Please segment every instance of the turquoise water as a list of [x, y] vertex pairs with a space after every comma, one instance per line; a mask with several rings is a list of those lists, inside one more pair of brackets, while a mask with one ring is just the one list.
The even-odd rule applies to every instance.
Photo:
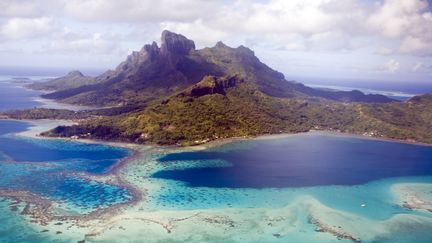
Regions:
[[26, 138], [14, 135], [14, 133], [25, 130], [29, 125], [21, 122], [11, 121], [0, 121], [0, 189], [11, 189], [31, 192], [39, 196], [48, 198], [60, 203], [62, 208], [74, 214], [88, 213], [97, 209], [131, 200], [131, 196], [127, 190], [121, 187], [113, 185], [81, 178], [76, 174], [100, 175], [108, 172], [110, 167], [129, 154], [128, 150], [103, 145], [87, 144], [57, 140], [46, 140]]

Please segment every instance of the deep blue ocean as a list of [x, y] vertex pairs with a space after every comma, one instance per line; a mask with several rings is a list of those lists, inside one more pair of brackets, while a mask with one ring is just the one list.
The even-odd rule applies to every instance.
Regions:
[[22, 84], [15, 83], [10, 80], [6, 80], [7, 78], [0, 78], [0, 112], [3, 111], [17, 109], [21, 109], [32, 108], [40, 105], [40, 103], [34, 100], [39, 96], [42, 92], [22, 88]]
[[402, 81], [398, 80], [377, 80], [369, 79], [337, 78], [328, 78], [306, 77], [287, 77], [288, 80], [294, 80], [301, 83], [318, 85], [335, 86], [361, 88], [373, 90], [384, 91], [390, 91], [413, 94], [419, 94], [432, 93], [432, 82], [409, 80]]

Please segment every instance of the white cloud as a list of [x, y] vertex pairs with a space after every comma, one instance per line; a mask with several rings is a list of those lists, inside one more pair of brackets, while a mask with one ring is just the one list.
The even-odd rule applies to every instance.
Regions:
[[58, 27], [55, 22], [52, 18], [44, 17], [40, 18], [11, 18], [5, 23], [0, 26], [0, 39], [6, 40], [10, 39], [11, 40], [23, 39], [28, 38], [32, 38], [49, 34]]
[[[245, 38], [259, 39], [263, 42], [272, 43], [278, 47], [283, 46], [287, 49], [296, 50], [347, 50], [363, 48], [378, 43], [384, 44], [374, 53], [386, 55], [400, 54], [417, 55], [431, 55], [432, 31], [432, 14], [426, 1], [418, 0], [387, 0], [375, 2], [368, 2], [357, 0], [347, 0], [343, 1], [331, 0], [317, 0], [313, 1], [293, 0], [280, 0], [258, 1], [238, 0], [229, 5], [223, 4], [206, 15], [200, 14], [192, 21], [165, 21], [160, 26], [170, 28], [192, 36], [202, 36], [206, 43], [218, 41], [223, 36], [241, 36]], [[384, 46], [386, 42], [399, 44], [398, 48]]]
[[424, 63], [418, 61], [413, 65], [412, 70], [412, 72], [417, 72], [423, 69], [424, 67]]
[[424, 38], [420, 38], [409, 36], [405, 38], [404, 39], [401, 44], [399, 50], [401, 53], [408, 54], [415, 54], [421, 56], [431, 55], [432, 53], [432, 40], [430, 41], [429, 41]]
[[146, 22], [169, 21], [192, 21], [204, 13], [210, 13], [218, 7], [220, 1], [179, 0], [174, 1], [166, 0], [160, 0], [156, 1], [150, 0], [124, 0], [120, 1], [116, 0], [88, 0], [84, 1], [80, 0], [69, 0], [64, 2], [64, 13], [80, 20], [87, 21], [130, 22]]
[[374, 52], [377, 54], [381, 55], [385, 55], [385, 56], [394, 54], [396, 52], [393, 49], [385, 47], [380, 47]]
[[43, 3], [41, 0], [38, 5], [38, 1], [14, 0], [4, 0], [0, 1], [0, 17], [11, 17], [15, 18], [20, 17], [41, 17], [41, 13], [43, 12]]
[[387, 61], [383, 66], [379, 68], [379, 70], [391, 73], [394, 73], [400, 70], [401, 65], [400, 64], [397, 60], [391, 59]]
[[[232, 46], [243, 44], [253, 48], [259, 56], [284, 68], [285, 62], [293, 56], [318, 66], [333, 62], [336, 67], [341, 59], [347, 65], [359, 65], [372, 72], [383, 62], [390, 60], [379, 68], [382, 74], [410, 72], [414, 60], [421, 60], [428, 68], [432, 52], [432, 16], [431, 7], [426, 0], [254, 0], [162, 0], [158, 1], [140, 0], [0, 0], [0, 42], [4, 48], [21, 48], [23, 43], [15, 40], [29, 41], [23, 50], [27, 53], [42, 51], [49, 55], [61, 53], [71, 55], [75, 53], [97, 59], [99, 55], [109, 55], [113, 58], [123, 59], [124, 51], [131, 49], [137, 50], [144, 44], [158, 38], [162, 29], [168, 29], [182, 34], [191, 39], [195, 40], [198, 47], [211, 46], [221, 40]], [[284, 56], [285, 61], [274, 61], [273, 52]], [[411, 64], [402, 68], [398, 61]], [[69, 31], [62, 31], [68, 25]]]
[[411, 24], [417, 16], [417, 12], [424, 7], [424, 1], [406, 0], [386, 0], [373, 14], [368, 17], [367, 22], [370, 28], [387, 37], [399, 37], [408, 31], [412, 27]]
[[[371, 45], [369, 38], [383, 42], [394, 40], [399, 41], [399, 48], [392, 48], [392, 52], [382, 49], [375, 52], [379, 54], [389, 55], [399, 53], [411, 55], [431, 55], [432, 31], [432, 14], [426, 0], [383, 0], [379, 1], [341, 0], [270, 0], [266, 1], [248, 0], [235, 0], [231, 1], [217, 0], [206, 1], [194, 0], [162, 0], [158, 1], [144, 0], [60, 0], [56, 1], [42, 0], [1, 0], [0, 5], [0, 16], [9, 17], [36, 16], [59, 19], [68, 18], [74, 21], [92, 23], [127, 23], [136, 28], [147, 28], [146, 24], [151, 24], [183, 33], [206, 45], [228, 37], [248, 39], [255, 39], [259, 42], [271, 43], [275, 46], [284, 46], [288, 49], [303, 50], [347, 50], [363, 48]], [[391, 49], [385, 45], [381, 48]]]
[[400, 43], [399, 52], [404, 54], [427, 55], [432, 55], [432, 15], [427, 1], [415, 0], [386, 0], [372, 15], [368, 17], [367, 22], [369, 28], [377, 34], [386, 38], [400, 39]]
[[79, 34], [71, 32], [67, 30], [62, 35], [58, 36], [49, 42], [49, 44], [44, 48], [49, 52], [80, 55], [85, 54], [110, 54], [118, 51], [119, 47], [118, 42], [114, 41], [112, 37], [105, 36], [100, 33], [95, 33], [91, 35], [85, 34]]

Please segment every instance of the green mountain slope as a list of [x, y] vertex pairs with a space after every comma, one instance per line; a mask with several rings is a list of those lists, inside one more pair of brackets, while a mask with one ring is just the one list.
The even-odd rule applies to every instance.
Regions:
[[312, 129], [337, 131], [372, 136], [432, 143], [432, 95], [427, 95], [415, 97], [406, 102], [385, 104], [349, 103], [331, 102], [324, 99], [310, 98], [281, 98], [268, 95], [256, 89], [255, 84], [244, 80], [239, 76], [219, 77], [207, 76], [196, 84], [163, 100], [156, 102], [141, 110], [111, 117], [95, 118], [87, 120], [79, 125], [68, 127], [59, 127], [43, 135], [50, 136], [61, 136], [65, 137], [76, 136], [90, 138], [141, 143], [175, 144], [184, 145], [198, 144], [221, 138], [252, 136], [267, 134], [292, 133], [308, 131]]
[[60, 127], [45, 134], [49, 136], [82, 136], [100, 139], [110, 139], [142, 143], [177, 144], [187, 145], [201, 143], [220, 138], [251, 136], [266, 134], [302, 132], [318, 127], [322, 129], [348, 129], [356, 118], [356, 105], [325, 101], [324, 99], [308, 98], [283, 98], [270, 96], [258, 90], [255, 83], [246, 81], [240, 75], [223, 77], [206, 76], [198, 83], [165, 99], [158, 101], [139, 111], [128, 113], [118, 116], [91, 119], [77, 126], [67, 127]]

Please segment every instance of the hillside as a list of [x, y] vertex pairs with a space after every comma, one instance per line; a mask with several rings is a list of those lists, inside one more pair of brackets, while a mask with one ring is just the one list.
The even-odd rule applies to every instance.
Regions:
[[[350, 117], [350, 106], [312, 101], [272, 97], [256, 89], [253, 83], [246, 81], [239, 76], [220, 77], [206, 76], [198, 83], [159, 102], [155, 102], [141, 111], [124, 114], [119, 116], [94, 119], [89, 120], [78, 126], [68, 127], [60, 127], [44, 135], [69, 137], [73, 135], [90, 134], [92, 138], [105, 139], [111, 139], [142, 143], [174, 144], [179, 143], [184, 145], [205, 142], [213, 139], [243, 136], [252, 136], [285, 132], [289, 133], [307, 131], [313, 127], [316, 120], [321, 119], [322, 124], [336, 126]], [[325, 109], [330, 112], [321, 112]]]
[[37, 82], [27, 85], [27, 87], [33, 89], [38, 90], [57, 91], [71, 89], [76, 88], [81, 86], [90, 85], [94, 84], [98, 82], [95, 78], [87, 76], [84, 76], [81, 72], [77, 71], [71, 71], [65, 76], [58, 78], [52, 79], [48, 81], [44, 82]]
[[140, 111], [124, 114], [117, 116], [90, 119], [78, 125], [70, 127], [59, 127], [42, 135], [66, 137], [75, 136], [97, 139], [145, 143], [191, 145], [198, 144], [221, 138], [252, 136], [267, 134], [290, 133], [303, 132], [311, 130], [330, 130], [371, 136], [430, 143], [432, 143], [432, 102], [431, 95], [419, 96], [403, 103], [375, 104], [327, 102], [322, 100], [310, 99], [292, 99], [272, 97], [254, 89], [251, 85], [235, 77], [223, 78], [205, 77], [201, 82], [160, 102], [155, 103]]
[[[138, 52], [134, 52], [123, 62], [117, 66], [115, 70], [110, 70], [93, 79], [94, 83], [72, 88], [61, 89], [49, 94], [44, 95], [44, 98], [54, 99], [69, 103], [86, 105], [115, 106], [146, 104], [154, 100], [174, 94], [198, 82], [208, 75], [220, 77], [237, 75], [252, 84], [261, 92], [274, 97], [288, 98], [313, 96], [337, 101], [350, 102], [392, 102], [393, 100], [381, 95], [365, 95], [359, 91], [347, 92], [336, 92], [319, 90], [308, 87], [301, 84], [287, 81], [283, 74], [272, 69], [260, 61], [251, 49], [244, 47], [232, 48], [220, 42], [213, 47], [196, 50], [194, 42], [181, 35], [164, 30], [161, 37], [161, 48], [154, 42], [145, 46]], [[57, 85], [46, 84], [52, 86], [62, 86], [60, 81]]]
[[410, 140], [428, 143], [432, 143], [432, 94], [424, 94], [426, 95], [416, 96], [402, 103], [392, 103], [376, 105], [369, 105], [367, 104], [359, 105], [358, 113], [357, 117], [351, 127], [351, 130], [357, 133], [366, 133], [375, 136], [405, 140]]
[[382, 137], [432, 143], [432, 95], [419, 96], [402, 103], [393, 103], [379, 104], [330, 102], [324, 99], [310, 98], [282, 98], [270, 96], [256, 89], [254, 83], [249, 82], [238, 76], [219, 77], [211, 76], [206, 76], [199, 82], [161, 101], [155, 102], [142, 110], [128, 113], [117, 116], [91, 119], [79, 125], [71, 127], [60, 127], [43, 135], [50, 136], [89, 136], [93, 138], [143, 143], [176, 144], [186, 145], [203, 143], [214, 139], [234, 137], [253, 136], [265, 134], [292, 133], [308, 131], [312, 129], [325, 130], [334, 130], [377, 137]]
[[[359, 91], [337, 92], [313, 89], [302, 84], [285, 80], [284, 75], [272, 69], [260, 61], [251, 50], [245, 47], [231, 48], [219, 41], [214, 47], [196, 50], [194, 42], [181, 35], [163, 31], [161, 48], [155, 43], [145, 45], [141, 51], [133, 53], [115, 69], [95, 78], [97, 83], [59, 91], [46, 95], [65, 102], [84, 104], [116, 104], [116, 108], [111, 108], [101, 112], [96, 111], [79, 114], [83, 119], [79, 125], [68, 127], [58, 127], [42, 135], [66, 137], [74, 136], [98, 139], [146, 143], [190, 145], [203, 143], [216, 139], [222, 138], [255, 136], [264, 134], [293, 133], [313, 130], [331, 130], [372, 136], [432, 143], [432, 95], [426, 95], [415, 97], [405, 102], [396, 102], [382, 95], [365, 95]], [[37, 110], [29, 113], [31, 117], [46, 117], [53, 113], [56, 117], [76, 115], [63, 112]], [[25, 113], [18, 112], [9, 115], [20, 117], [28, 117]]]

